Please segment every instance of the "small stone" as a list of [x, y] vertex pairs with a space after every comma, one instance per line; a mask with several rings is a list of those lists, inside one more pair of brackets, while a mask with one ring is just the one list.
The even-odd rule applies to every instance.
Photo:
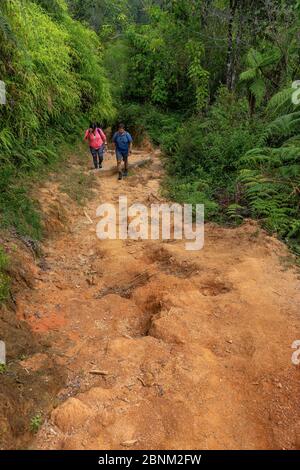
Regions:
[[139, 440], [127, 440], [129, 441], [125, 441], [122, 443], [120, 444], [124, 447], [131, 447], [139, 442], [137, 441]]

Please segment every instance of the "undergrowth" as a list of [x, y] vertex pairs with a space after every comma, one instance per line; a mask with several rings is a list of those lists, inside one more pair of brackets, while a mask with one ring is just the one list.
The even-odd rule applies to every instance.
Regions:
[[86, 26], [71, 18], [65, 0], [61, 0], [53, 5], [48, 2], [29, 0], [2, 0], [1, 5], [1, 17], [7, 27], [0, 29], [0, 69], [1, 79], [6, 85], [6, 105], [0, 105], [0, 228], [13, 228], [18, 233], [38, 240], [42, 237], [41, 222], [37, 203], [33, 201], [30, 195], [33, 182], [41, 179], [65, 158], [61, 148], [61, 144], [75, 145], [90, 119], [107, 123], [114, 115], [115, 111], [113, 106], [109, 83], [103, 68], [103, 54], [101, 42], [96, 33]]
[[[250, 117], [247, 100], [239, 98], [221, 86], [215, 102], [206, 114], [187, 116], [171, 113], [163, 113], [152, 106], [132, 104], [124, 107], [121, 111], [121, 117], [128, 122], [129, 128], [138, 135], [141, 141], [145, 134], [149, 135], [153, 143], [161, 146], [166, 172], [163, 188], [164, 194], [171, 199], [180, 203], [205, 204], [205, 219], [231, 226], [239, 225], [247, 218], [257, 219], [265, 230], [286, 242], [295, 254], [300, 254], [299, 154], [299, 144], [298, 131], [299, 113], [296, 109], [292, 114], [279, 116], [272, 122], [266, 113]], [[279, 97], [274, 97], [274, 103], [278, 104]]]

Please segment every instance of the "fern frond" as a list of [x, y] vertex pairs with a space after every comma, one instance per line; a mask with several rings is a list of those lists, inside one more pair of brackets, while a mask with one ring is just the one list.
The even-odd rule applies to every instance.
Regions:
[[281, 116], [274, 120], [266, 129], [263, 135], [263, 141], [265, 142], [271, 138], [277, 138], [284, 139], [292, 136], [300, 131], [300, 111]]
[[264, 80], [260, 77], [258, 77], [250, 86], [249, 88], [251, 92], [255, 97], [259, 105], [261, 103], [266, 93], [266, 86]]
[[256, 70], [253, 68], [251, 68], [245, 71], [240, 74], [240, 81], [242, 82], [246, 82], [254, 80], [256, 76]]
[[252, 48], [248, 51], [246, 59], [247, 61], [247, 63], [250, 67], [255, 69], [256, 68], [261, 64], [263, 58], [262, 54], [258, 51]]
[[5, 16], [3, 12], [0, 11], [0, 31], [6, 40], [10, 40], [11, 41], [16, 42], [16, 38], [15, 34], [14, 34], [7, 17]]
[[275, 94], [270, 100], [267, 106], [267, 111], [270, 115], [279, 114], [279, 113], [283, 114], [288, 114], [294, 110], [295, 110], [295, 106], [292, 102], [292, 94], [293, 94], [295, 90], [291, 87], [287, 87]]
[[282, 56], [282, 54], [279, 48], [275, 47], [271, 50], [267, 52], [263, 55], [260, 64], [258, 65], [262, 68], [268, 67], [275, 64], [279, 62]]

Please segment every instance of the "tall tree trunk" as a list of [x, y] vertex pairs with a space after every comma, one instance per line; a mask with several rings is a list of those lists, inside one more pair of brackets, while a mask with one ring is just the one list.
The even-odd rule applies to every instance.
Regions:
[[256, 104], [256, 99], [254, 95], [250, 92], [249, 93], [248, 97], [249, 107], [250, 117], [252, 118], [255, 112]]
[[230, 0], [229, 12], [228, 35], [228, 42], [227, 59], [226, 82], [226, 83], [228, 90], [232, 91], [233, 87], [233, 71], [234, 59], [233, 36], [233, 30], [235, 14], [237, 5], [237, 1], [235, 0]]
[[200, 24], [201, 28], [206, 28], [208, 25], [208, 14], [211, 9], [212, 4], [212, 0], [207, 0], [201, 4], [201, 11]]
[[234, 90], [235, 88], [237, 76], [237, 70], [239, 66], [240, 57], [241, 49], [241, 42], [243, 34], [243, 28], [244, 24], [243, 13], [242, 5], [240, 3], [238, 8], [239, 10], [238, 29], [236, 37], [236, 41], [234, 55], [233, 59], [232, 72], [231, 89]]

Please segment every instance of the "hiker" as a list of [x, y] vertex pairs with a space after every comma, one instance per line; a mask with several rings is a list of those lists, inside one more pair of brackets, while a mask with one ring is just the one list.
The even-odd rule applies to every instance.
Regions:
[[[119, 177], [117, 178], [122, 181], [123, 176], [126, 177], [128, 176], [128, 158], [132, 151], [132, 147], [133, 141], [132, 136], [126, 131], [124, 123], [118, 126], [118, 131], [114, 134], [113, 139], [115, 145], [117, 162], [117, 168]], [[122, 172], [122, 161], [124, 161], [124, 172]]]
[[105, 148], [107, 145], [107, 139], [105, 134], [102, 130], [96, 123], [92, 123], [87, 131], [86, 131], [84, 140], [89, 142], [90, 149], [93, 159], [95, 169], [101, 169], [104, 157]]

